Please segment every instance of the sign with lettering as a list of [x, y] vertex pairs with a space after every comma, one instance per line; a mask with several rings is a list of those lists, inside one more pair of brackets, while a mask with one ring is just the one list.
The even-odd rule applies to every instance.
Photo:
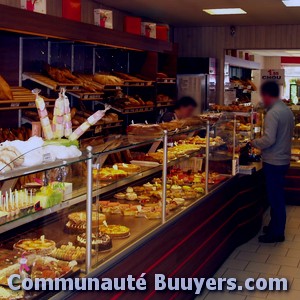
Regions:
[[261, 80], [262, 82], [267, 81], [276, 81], [279, 85], [283, 85], [285, 81], [285, 76], [284, 69], [264, 69], [262, 70], [261, 71]]

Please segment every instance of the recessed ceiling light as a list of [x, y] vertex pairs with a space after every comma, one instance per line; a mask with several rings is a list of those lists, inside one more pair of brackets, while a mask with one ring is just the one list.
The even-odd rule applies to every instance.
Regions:
[[283, 4], [288, 7], [300, 7], [300, 0], [282, 0]]
[[242, 14], [247, 14], [247, 12], [240, 8], [221, 8], [219, 9], [203, 9], [203, 11], [211, 15], [225, 15]]

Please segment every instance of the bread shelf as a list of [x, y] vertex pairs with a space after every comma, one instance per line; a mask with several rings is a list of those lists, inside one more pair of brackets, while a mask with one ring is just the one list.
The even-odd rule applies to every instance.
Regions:
[[158, 108], [163, 107], [167, 107], [174, 106], [175, 102], [174, 104], [174, 101], [168, 101], [164, 102], [157, 102], [156, 105]]
[[30, 80], [37, 83], [42, 85], [52, 90], [56, 91], [60, 91], [61, 88], [65, 88], [67, 90], [77, 91], [81, 91], [82, 84], [68, 83], [59, 83], [55, 81], [50, 78], [38, 73], [35, 73], [27, 72], [22, 74], [22, 79], [23, 81], [28, 80]]
[[154, 106], [147, 106], [135, 107], [121, 108], [117, 108], [112, 106], [112, 110], [113, 109], [118, 112], [122, 114], [128, 114], [141, 113], [152, 112], [154, 110]]
[[157, 78], [156, 81], [157, 84], [176, 84], [177, 82], [176, 78]]
[[[13, 99], [11, 100], [0, 100], [0, 111], [12, 110], [27, 109], [35, 108], [35, 95], [29, 90], [23, 87], [11, 87], [11, 90], [13, 95]], [[43, 96], [44, 99], [47, 107], [53, 107], [55, 99], [50, 99]]]
[[96, 101], [101, 100], [103, 99], [103, 95], [104, 93], [97, 92], [97, 93], [79, 92], [69, 92], [67, 93], [79, 99], [82, 101], [91, 101], [95, 100]]

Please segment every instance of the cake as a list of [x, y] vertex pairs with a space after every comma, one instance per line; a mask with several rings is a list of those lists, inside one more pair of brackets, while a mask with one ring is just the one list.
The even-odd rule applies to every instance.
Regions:
[[[86, 216], [86, 212], [75, 212], [68, 215], [68, 221], [66, 224], [66, 231], [71, 234], [73, 233], [75, 234], [82, 233], [86, 231], [86, 221], [87, 223]], [[106, 216], [102, 213], [92, 212], [92, 226], [93, 228], [97, 228], [102, 222], [106, 220]]]
[[104, 226], [106, 225], [103, 225], [99, 226], [100, 233], [101, 232], [108, 235], [112, 238], [125, 238], [129, 237], [130, 233], [130, 229], [128, 227], [121, 225], [110, 225]]
[[[92, 235], [92, 247], [96, 250], [100, 252], [103, 251], [107, 251], [111, 249], [112, 247], [112, 241], [110, 236], [101, 232], [100, 231], [96, 237], [96, 234], [94, 232]], [[82, 247], [86, 247], [86, 233], [83, 233], [77, 236], [77, 244]]]
[[160, 137], [163, 135], [163, 131], [161, 127], [157, 124], [132, 124], [127, 127], [127, 133], [130, 135], [134, 135], [144, 137], [142, 136], [155, 137]]

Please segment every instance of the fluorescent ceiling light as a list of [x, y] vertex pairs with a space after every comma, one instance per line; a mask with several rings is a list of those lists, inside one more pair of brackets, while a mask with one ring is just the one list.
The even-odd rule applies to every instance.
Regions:
[[288, 7], [300, 7], [300, 0], [282, 0], [283, 4]]
[[246, 14], [247, 12], [240, 8], [221, 8], [219, 9], [203, 9], [203, 11], [211, 15], [225, 15], [242, 14]]

